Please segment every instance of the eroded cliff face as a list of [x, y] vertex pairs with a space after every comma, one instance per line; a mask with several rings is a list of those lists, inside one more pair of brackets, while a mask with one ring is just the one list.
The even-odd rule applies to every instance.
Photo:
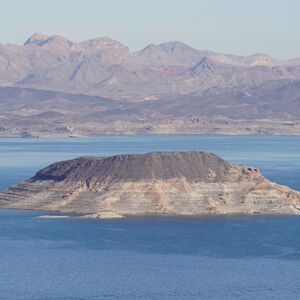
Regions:
[[92, 217], [109, 217], [158, 214], [175, 215], [234, 214], [250, 214], [254, 213], [275, 214], [300, 214], [300, 193], [283, 186], [272, 183], [263, 177], [257, 169], [241, 165], [232, 165], [212, 153], [200, 152], [155, 152], [146, 154], [120, 155], [104, 158], [85, 157], [56, 163], [38, 172], [33, 178], [12, 187], [0, 195], [0, 207], [6, 208], [43, 210], [78, 213]]

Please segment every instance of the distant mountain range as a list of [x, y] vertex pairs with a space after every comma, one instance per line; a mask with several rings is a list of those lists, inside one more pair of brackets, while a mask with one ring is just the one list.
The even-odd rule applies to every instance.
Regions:
[[[97, 38], [77, 43], [60, 36], [49, 36], [35, 33], [22, 45], [0, 44], [0, 134], [31, 134], [34, 125], [36, 135], [43, 135], [32, 121], [40, 118], [39, 126], [53, 134], [57, 131], [53, 126], [54, 119], [59, 128], [65, 128], [68, 134], [93, 134], [110, 133], [103, 124], [115, 125], [107, 127], [114, 133], [134, 133], [138, 132], [173, 133], [280, 133], [296, 134], [300, 128], [300, 59], [284, 60], [276, 60], [265, 54], [256, 54], [248, 57], [195, 49], [181, 42], [169, 42], [156, 45], [152, 44], [139, 51], [130, 52], [127, 46], [107, 37]], [[267, 120], [271, 125], [267, 128], [261, 123]], [[82, 122], [79, 127], [75, 121], [79, 118]], [[241, 123], [248, 119], [248, 125], [244, 124], [241, 129]], [[238, 121], [238, 130], [232, 130]], [[96, 105], [96, 109], [88, 110], [92, 105]], [[222, 120], [226, 119], [227, 129]], [[75, 128], [69, 132], [66, 128]]]
[[269, 81], [286, 79], [295, 80], [300, 79], [300, 59], [281, 61], [276, 60], [265, 54], [258, 54], [247, 57], [220, 54], [209, 51], [198, 50], [180, 42], [170, 42], [157, 45], [152, 44], [137, 52], [130, 52], [127, 46], [106, 37], [93, 39], [77, 43], [60, 36], [48, 36], [41, 34], [34, 34], [27, 40], [23, 46], [13, 45], [0, 45], [0, 78], [2, 85], [26, 87], [93, 94], [114, 98], [125, 98], [131, 100], [152, 98], [158, 98], [162, 96], [192, 93], [201, 93], [208, 88], [225, 87], [232, 87], [249, 88]]

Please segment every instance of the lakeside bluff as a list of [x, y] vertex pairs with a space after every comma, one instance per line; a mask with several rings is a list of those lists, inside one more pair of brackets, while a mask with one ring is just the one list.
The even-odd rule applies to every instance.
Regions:
[[252, 214], [256, 213], [271, 214], [300, 214], [300, 193], [292, 190], [287, 187], [270, 182], [262, 176], [258, 169], [240, 165], [233, 165], [214, 154], [205, 152], [154, 152], [143, 154], [127, 154], [108, 157], [83, 157], [55, 163], [41, 170], [32, 178], [9, 188], [0, 194], [0, 208], [40, 210], [76, 213], [86, 217], [104, 218], [137, 215], [199, 215], [222, 214]]

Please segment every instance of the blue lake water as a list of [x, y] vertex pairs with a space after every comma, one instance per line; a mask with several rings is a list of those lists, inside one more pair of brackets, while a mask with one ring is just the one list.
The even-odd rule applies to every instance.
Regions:
[[[137, 218], [114, 220], [37, 219], [41, 212], [0, 210], [0, 299], [68, 299], [72, 300], [87, 299], [300, 299], [300, 217], [294, 216], [218, 217], [194, 218]], [[0, 139], [0, 191], [10, 185], [33, 175], [36, 171], [52, 162], [85, 155], [109, 155], [118, 153], [143, 152], [158, 150], [205, 150], [215, 152], [233, 163], [244, 163], [260, 168], [265, 176], [272, 180], [300, 190], [300, 137], [280, 137], [172, 136], [139, 136], [129, 137], [108, 136], [96, 138], [70, 139]]]

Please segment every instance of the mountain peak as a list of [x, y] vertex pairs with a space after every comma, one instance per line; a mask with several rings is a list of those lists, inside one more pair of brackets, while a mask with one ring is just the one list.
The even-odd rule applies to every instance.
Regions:
[[40, 33], [36, 33], [34, 34], [28, 38], [24, 45], [36, 45], [41, 47], [50, 45], [53, 47], [66, 47], [64, 46], [70, 47], [74, 44], [73, 42], [61, 36], [57, 35], [48, 36]]
[[184, 51], [199, 51], [188, 45], [180, 41], [172, 41], [168, 42], [165, 42], [158, 45], [167, 52]]
[[106, 36], [104, 37], [94, 38], [81, 42], [80, 44], [84, 46], [89, 47], [97, 48], [102, 50], [109, 49], [122, 49], [128, 51], [129, 51], [128, 47], [118, 41], [117, 41]]
[[261, 53], [257, 53], [255, 54], [254, 54], [245, 58], [244, 61], [251, 66], [268, 65], [266, 66], [274, 64], [276, 61], [271, 57], [267, 54]]
[[41, 33], [36, 33], [32, 34], [25, 42], [24, 45], [38, 45], [40, 46], [50, 37]]
[[159, 49], [159, 45], [151, 43], [152, 44], [147, 45], [147, 46], [138, 52], [142, 53], [148, 53], [156, 50]]
[[198, 50], [182, 42], [178, 41], [169, 41], [171, 42], [166, 42], [159, 44], [150, 44], [146, 47], [138, 52], [138, 55], [142, 56], [148, 59], [150, 59], [155, 63], [174, 64], [178, 64], [182, 65], [191, 66], [195, 65], [199, 60], [205, 56], [209, 56], [214, 53], [209, 51], [203, 50]]
[[179, 51], [199, 51], [184, 43], [179, 41], [173, 41], [169, 42], [166, 42], [158, 44], [150, 44], [140, 51], [143, 53], [147, 53], [155, 51], [158, 51], [168, 53], [173, 53]]

